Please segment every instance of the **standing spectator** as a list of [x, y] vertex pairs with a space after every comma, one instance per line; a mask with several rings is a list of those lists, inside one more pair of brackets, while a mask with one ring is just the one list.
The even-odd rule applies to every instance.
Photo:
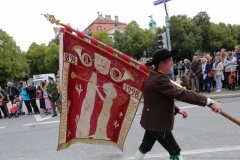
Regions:
[[199, 93], [199, 79], [201, 75], [201, 62], [200, 64], [199, 60], [197, 56], [194, 56], [193, 59], [193, 61], [190, 68], [191, 85], [191, 90]]
[[181, 74], [185, 72], [182, 71], [182, 64], [183, 66], [182, 61], [180, 61], [177, 66], [177, 67], [179, 71], [179, 77], [181, 77]]
[[13, 86], [12, 82], [8, 82], [7, 85], [8, 87], [9, 99], [13, 105], [13, 100], [17, 97], [19, 97], [20, 91], [16, 86]]
[[168, 73], [168, 75], [169, 79], [173, 80], [173, 73], [171, 69]]
[[215, 57], [215, 62], [214, 62], [212, 70], [214, 71], [214, 78], [216, 82], [217, 89], [216, 92], [221, 92], [222, 90], [222, 80], [224, 80], [223, 69], [223, 65], [221, 61], [220, 61], [218, 56]]
[[210, 92], [210, 81], [208, 75], [208, 74], [211, 70], [211, 66], [210, 63], [208, 63], [206, 58], [202, 58], [202, 70], [201, 74], [203, 79], [204, 88], [205, 92], [211, 93]]
[[27, 115], [32, 115], [32, 109], [30, 104], [30, 100], [29, 93], [28, 94], [26, 88], [28, 87], [26, 83], [23, 87], [21, 94], [22, 94], [22, 98], [25, 104], [28, 111]]
[[209, 64], [210, 62], [211, 68], [211, 69], [209, 73], [208, 72], [208, 77], [210, 85], [210, 89], [213, 90], [215, 89], [216, 85], [216, 83], [213, 77], [214, 77], [212, 69], [214, 63], [213, 58], [211, 55], [208, 60]]
[[43, 87], [46, 83], [43, 81], [39, 83], [37, 88], [38, 96], [40, 104], [40, 108], [44, 109], [46, 115], [47, 112], [48, 114], [45, 104], [45, 99], [43, 97], [43, 90], [42, 89]]
[[48, 96], [47, 89], [47, 83], [44, 83], [42, 87], [42, 85], [40, 86], [43, 92], [43, 96], [45, 103], [46, 111], [46, 115], [48, 115], [52, 113], [51, 111], [52, 105], [51, 107], [51, 103]]
[[53, 114], [52, 118], [53, 117], [57, 116], [56, 108], [54, 107], [56, 107], [55, 104], [55, 102], [58, 108], [59, 113], [61, 113], [61, 106], [62, 108], [60, 101], [59, 102], [59, 97], [57, 85], [53, 80], [53, 77], [48, 77], [48, 81], [49, 81], [47, 89], [47, 92], [51, 103]]
[[60, 74], [58, 70], [58, 73], [55, 78], [57, 82], [58, 87], [58, 91], [59, 97], [60, 102], [62, 102], [62, 96], [61, 91], [60, 78]]
[[235, 89], [236, 77], [231, 77], [230, 79], [232, 79], [233, 78], [234, 80], [231, 84], [229, 80], [228, 81], [229, 77], [229, 76], [231, 73], [232, 72], [236, 74], [234, 75], [238, 74], [236, 72], [236, 67], [237, 61], [236, 56], [235, 58], [230, 50], [227, 54], [227, 58], [224, 61], [225, 72], [226, 74], [225, 79], [227, 79], [227, 86], [229, 90], [231, 90], [235, 91]]
[[[4, 94], [3, 96], [0, 92], [0, 107], [3, 113], [4, 117], [5, 120], [7, 117], [8, 117], [4, 107], [4, 100], [3, 102], [4, 98]], [[2, 119], [2, 116], [0, 111], [0, 119]]]
[[[21, 114], [22, 110], [23, 99], [21, 95], [19, 95], [20, 99], [19, 108]], [[18, 85], [18, 88], [21, 94], [23, 88], [23, 84], [21, 81]]]
[[33, 108], [35, 116], [36, 115], [40, 114], [39, 113], [39, 110], [37, 105], [36, 102], [36, 95], [37, 91], [36, 93], [36, 87], [35, 87], [33, 82], [30, 82], [29, 85], [30, 86], [26, 88], [26, 89], [29, 94], [30, 102]]
[[[220, 52], [220, 60], [223, 64], [224, 62], [227, 57], [226, 49], [222, 48]], [[225, 70], [225, 68], [224, 66], [223, 73], [225, 78], [224, 79], [222, 82], [222, 86], [223, 88], [227, 88], [227, 78]]]
[[214, 55], [220, 57], [220, 52], [219, 51]]
[[186, 73], [185, 72], [186, 69], [190, 69], [190, 64], [188, 59], [184, 59], [184, 62], [182, 66], [182, 73]]
[[8, 101], [9, 102], [7, 94], [4, 90], [0, 88], [0, 93], [4, 96], [3, 103], [4, 101], [3, 105], [6, 112], [7, 116], [9, 115], [9, 111], [7, 105]]
[[184, 87], [186, 87], [186, 89], [190, 90], [191, 88], [191, 84], [190, 80], [191, 82], [190, 74], [188, 68], [187, 70], [186, 68], [185, 73], [182, 74], [181, 79], [180, 85]]
[[238, 80], [237, 83], [239, 87], [240, 85], [240, 65], [239, 67], [240, 61], [240, 48], [238, 44], [236, 47], [235, 45], [235, 50], [233, 54], [235, 58], [236, 56], [237, 60], [237, 65], [238, 63], [237, 69], [238, 75], [237, 78], [238, 76]]

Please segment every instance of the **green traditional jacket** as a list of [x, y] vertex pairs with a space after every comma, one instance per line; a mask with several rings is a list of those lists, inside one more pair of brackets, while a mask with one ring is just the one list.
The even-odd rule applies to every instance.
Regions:
[[52, 94], [50, 95], [54, 96], [52, 97], [49, 96], [49, 100], [51, 101], [55, 101], [58, 100], [59, 96], [58, 95], [58, 91], [57, 84], [53, 82], [54, 83], [49, 83], [47, 87], [47, 91], [48, 95]]

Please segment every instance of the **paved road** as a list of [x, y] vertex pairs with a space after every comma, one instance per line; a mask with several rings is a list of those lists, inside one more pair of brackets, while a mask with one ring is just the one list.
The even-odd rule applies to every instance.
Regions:
[[[131, 160], [140, 144], [143, 136], [144, 130], [140, 127], [139, 123], [141, 115], [142, 103], [140, 103], [137, 115], [136, 115], [126, 140], [123, 152], [111, 146], [104, 146], [84, 144], [79, 143], [71, 146], [67, 149], [56, 152], [58, 136], [59, 117], [52, 118], [49, 116], [41, 115], [37, 117], [30, 115], [25, 115], [15, 119], [0, 119], [0, 147], [1, 149], [0, 160], [64, 160], [68, 159], [75, 160]], [[175, 137], [182, 149], [182, 154], [185, 160], [240, 160], [240, 131], [239, 126], [231, 122], [220, 115], [215, 114], [208, 108], [199, 107], [176, 101], [177, 106], [184, 108], [188, 112], [189, 116], [187, 119], [182, 119], [181, 115], [176, 116], [176, 121], [173, 133]], [[240, 119], [240, 97], [235, 98], [215, 99], [222, 104], [223, 109], [228, 113], [237, 118]], [[163, 160], [168, 159], [167, 153], [160, 145], [156, 143], [151, 152], [146, 155], [146, 159], [153, 160]]]

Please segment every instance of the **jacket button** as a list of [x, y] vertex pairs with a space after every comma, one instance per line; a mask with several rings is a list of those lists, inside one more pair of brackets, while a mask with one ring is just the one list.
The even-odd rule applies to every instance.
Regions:
[[148, 111], [149, 111], [148, 107], [147, 110]]

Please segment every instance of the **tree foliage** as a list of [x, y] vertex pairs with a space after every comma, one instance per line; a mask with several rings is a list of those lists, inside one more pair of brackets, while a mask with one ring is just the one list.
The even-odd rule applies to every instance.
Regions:
[[122, 33], [118, 31], [115, 32], [114, 37], [114, 47], [124, 53], [132, 57], [137, 60], [138, 60], [145, 55], [143, 54], [150, 49], [149, 44], [150, 39], [155, 37], [153, 36], [151, 32], [145, 31], [138, 25], [136, 21], [132, 21], [127, 25], [126, 30]]
[[93, 32], [92, 36], [96, 39], [112, 47], [114, 46], [112, 45], [114, 45], [112, 40], [108, 37], [108, 35], [107, 31], [95, 31], [97, 32]]
[[6, 79], [9, 78], [12, 80], [16, 79], [20, 80], [25, 79], [27, 74], [29, 70], [29, 66], [28, 65], [25, 57], [25, 53], [21, 52], [20, 47], [16, 45], [16, 43], [13, 38], [6, 33], [6, 32], [1, 29], [0, 30], [0, 86], [6, 86]]
[[44, 61], [46, 69], [49, 73], [56, 73], [59, 69], [59, 48], [58, 43], [57, 45], [54, 41], [50, 43], [48, 48], [45, 51], [45, 57]]
[[202, 41], [201, 30], [190, 18], [185, 15], [179, 15], [177, 16], [172, 16], [170, 22], [171, 27], [170, 32], [172, 48], [172, 50], [178, 50], [180, 51], [179, 58], [181, 59], [185, 57], [191, 57], [192, 54], [201, 47]]

